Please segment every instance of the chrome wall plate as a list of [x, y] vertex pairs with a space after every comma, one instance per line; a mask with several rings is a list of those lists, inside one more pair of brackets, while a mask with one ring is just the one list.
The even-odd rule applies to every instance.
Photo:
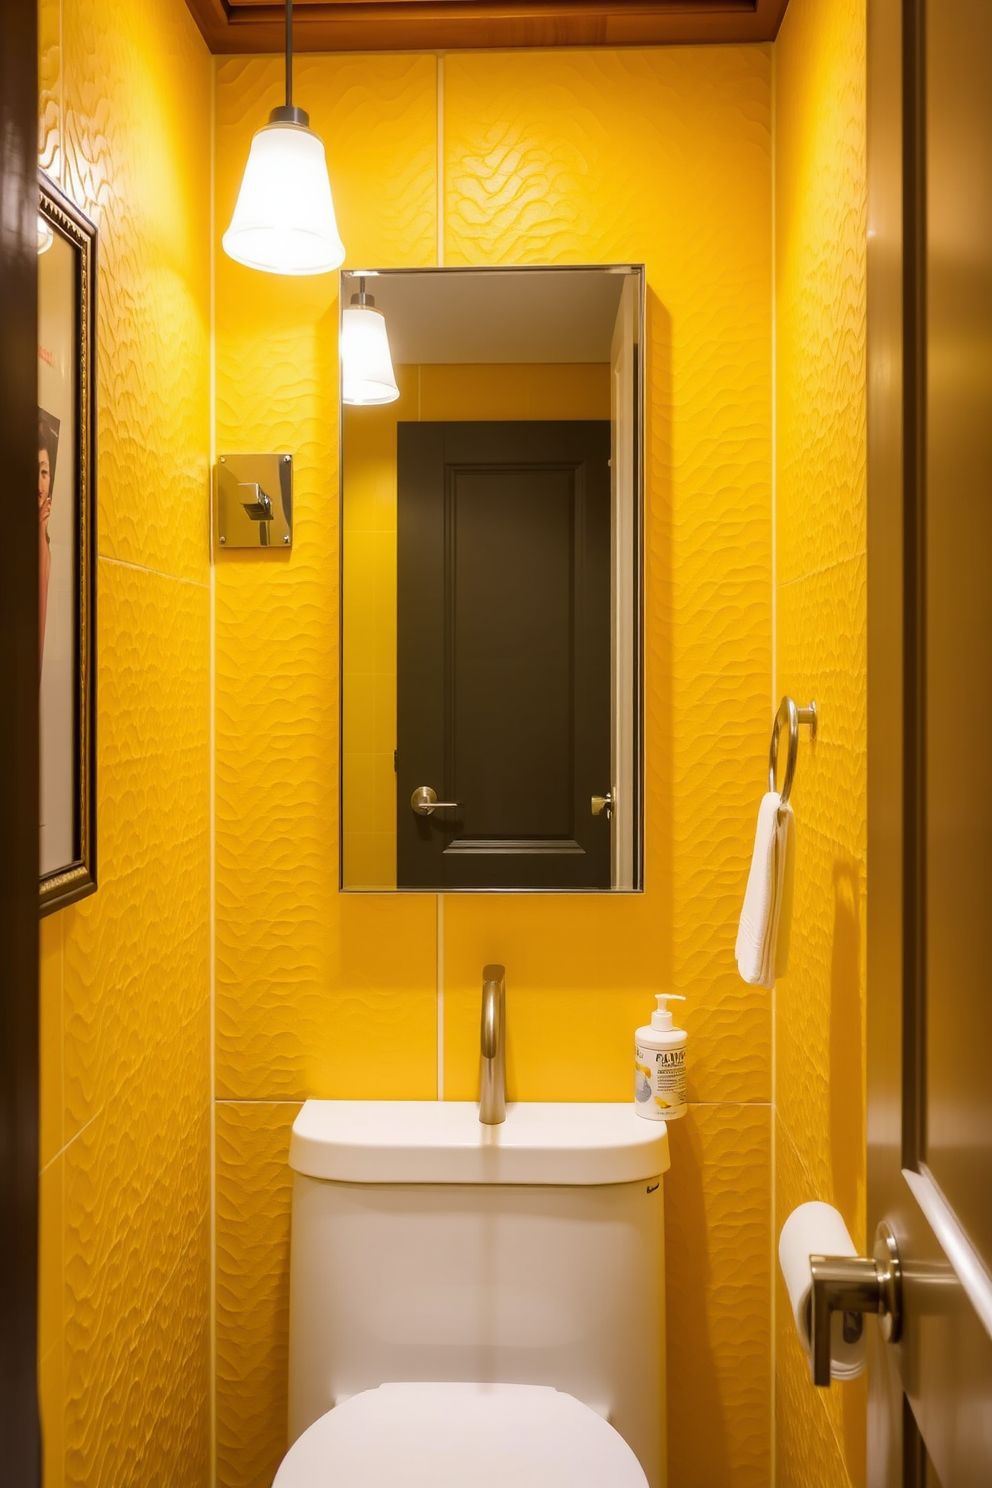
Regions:
[[292, 454], [229, 454], [219, 456], [214, 475], [214, 530], [215, 552], [223, 549], [272, 548], [285, 550], [292, 547]]

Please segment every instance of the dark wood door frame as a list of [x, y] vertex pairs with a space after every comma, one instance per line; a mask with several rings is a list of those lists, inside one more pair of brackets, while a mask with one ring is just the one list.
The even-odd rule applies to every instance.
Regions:
[[0, 545], [0, 633], [2, 637], [4, 796], [0, 817], [0, 1484], [30, 1488], [41, 1480], [36, 1376], [38, 1132], [38, 581], [37, 456], [34, 442], [37, 420], [37, 8], [28, 0], [0, 0], [0, 460], [6, 491], [4, 532]]

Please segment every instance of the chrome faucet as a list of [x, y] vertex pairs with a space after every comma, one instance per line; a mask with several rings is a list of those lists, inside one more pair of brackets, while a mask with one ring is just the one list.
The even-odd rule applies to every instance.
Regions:
[[503, 965], [491, 964], [483, 968], [483, 982], [481, 1032], [480, 1121], [489, 1125], [501, 1124], [505, 1119], [505, 1047], [506, 1025], [505, 1002], [505, 969]]

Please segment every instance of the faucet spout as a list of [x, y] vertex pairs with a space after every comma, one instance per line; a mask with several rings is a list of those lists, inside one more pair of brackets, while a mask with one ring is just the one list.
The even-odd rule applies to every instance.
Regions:
[[480, 1122], [489, 1125], [501, 1124], [505, 1119], [505, 969], [502, 965], [491, 964], [484, 967], [481, 1026]]

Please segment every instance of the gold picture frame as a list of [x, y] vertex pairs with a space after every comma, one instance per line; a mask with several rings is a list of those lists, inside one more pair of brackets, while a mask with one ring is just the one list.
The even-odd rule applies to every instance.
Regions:
[[39, 595], [40, 817], [40, 911], [43, 916], [93, 893], [96, 888], [96, 409], [95, 404], [96, 340], [97, 228], [44, 172], [39, 172], [38, 263]]

